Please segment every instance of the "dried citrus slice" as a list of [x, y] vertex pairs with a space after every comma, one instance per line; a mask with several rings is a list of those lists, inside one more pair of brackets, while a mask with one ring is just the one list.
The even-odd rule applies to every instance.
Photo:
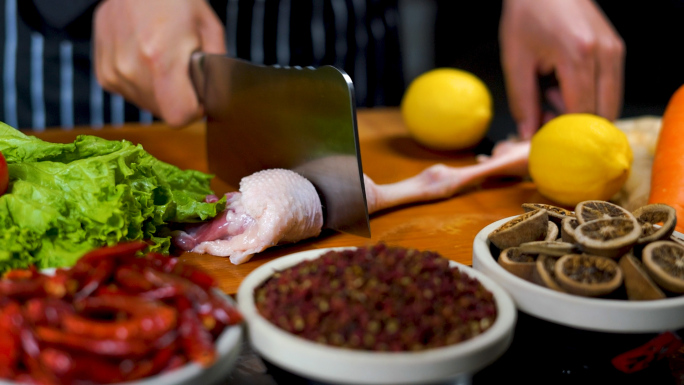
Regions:
[[544, 239], [548, 228], [548, 216], [547, 211], [543, 209], [524, 213], [508, 221], [490, 233], [488, 236], [489, 241], [501, 250], [511, 247], [516, 247], [522, 243]]
[[668, 241], [657, 241], [649, 244], [644, 248], [642, 257], [645, 268], [656, 283], [666, 290], [675, 293], [684, 293], [684, 246]]
[[574, 217], [567, 217], [562, 220], [560, 228], [561, 238], [562, 242], [576, 243], [575, 233], [575, 229], [579, 226], [579, 221]]
[[539, 255], [537, 259], [536, 258], [535, 268], [532, 274], [532, 282], [556, 291], [565, 292], [559, 285], [555, 277], [555, 265], [558, 259], [558, 258], [545, 255]]
[[557, 239], [559, 235], [559, 231], [558, 227], [553, 221], [549, 220], [548, 223], [547, 231], [546, 236], [544, 239], [546, 241], [553, 241]]
[[561, 287], [571, 294], [594, 297], [602, 296], [610, 293], [617, 289], [622, 283], [623, 277], [622, 271], [614, 260], [604, 257], [590, 255], [570, 254], [560, 258], [556, 263], [554, 270], [557, 281]]
[[541, 254], [559, 257], [568, 254], [576, 253], [580, 251], [576, 245], [572, 243], [553, 241], [536, 241], [530, 242], [523, 243], [518, 247], [521, 252], [529, 254]]
[[536, 255], [522, 252], [518, 247], [511, 247], [502, 251], [499, 256], [498, 263], [506, 270], [517, 276], [526, 280], [531, 281], [533, 271], [535, 268]]
[[624, 276], [624, 281], [628, 299], [633, 300], [652, 300], [665, 298], [665, 294], [660, 289], [644, 269], [642, 263], [630, 253], [629, 253], [620, 258], [619, 265], [623, 272]]
[[639, 244], [644, 244], [668, 238], [673, 232], [676, 225], [676, 210], [671, 206], [664, 204], [655, 203], [640, 207], [633, 212], [642, 228], [642, 234], [638, 241]]
[[628, 252], [641, 235], [641, 228], [635, 218], [629, 218], [615, 217], [617, 218], [597, 219], [581, 224], [576, 228], [574, 233], [576, 241], [582, 248], [585, 253], [612, 258], [618, 258]]
[[582, 224], [596, 219], [615, 218], [632, 218], [634, 217], [632, 213], [620, 206], [606, 201], [594, 200], [580, 202], [575, 208], [575, 214], [580, 224]]
[[560, 222], [566, 217], [576, 217], [573, 211], [567, 210], [563, 208], [548, 204], [536, 203], [523, 203], [522, 206], [525, 212], [532, 211], [539, 209], [545, 209], [548, 213], [549, 219], [558, 225], [560, 225]]

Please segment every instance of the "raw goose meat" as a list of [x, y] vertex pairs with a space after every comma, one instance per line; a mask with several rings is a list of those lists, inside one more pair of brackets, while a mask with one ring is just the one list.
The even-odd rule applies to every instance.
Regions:
[[279, 243], [294, 242], [316, 236], [320, 233], [323, 223], [322, 207], [317, 192], [310, 182], [295, 172], [282, 169], [270, 169], [258, 172], [242, 179], [240, 183], [240, 191], [228, 193], [226, 208], [219, 216], [206, 223], [176, 234], [175, 243], [184, 250], [221, 256], [229, 256], [233, 264], [240, 264], [250, 259], [252, 255]]
[[[224, 212], [209, 222], [177, 233], [175, 239], [177, 245], [187, 251], [230, 257], [231, 262], [238, 264], [248, 261], [252, 255], [277, 244], [295, 242], [319, 235], [323, 224], [321, 203], [314, 187], [309, 181], [292, 171], [280, 169], [272, 169], [258, 172], [243, 179], [240, 184], [240, 192], [227, 193], [228, 203]], [[488, 176], [523, 176], [527, 174], [527, 161], [529, 150], [529, 142], [518, 142], [506, 141], [495, 146], [492, 157], [478, 156], [478, 164], [464, 167], [451, 167], [441, 164], [434, 165], [415, 176], [393, 184], [377, 185], [368, 176], [364, 175], [367, 202], [369, 213], [404, 204], [451, 197], [463, 188], [479, 182]]]

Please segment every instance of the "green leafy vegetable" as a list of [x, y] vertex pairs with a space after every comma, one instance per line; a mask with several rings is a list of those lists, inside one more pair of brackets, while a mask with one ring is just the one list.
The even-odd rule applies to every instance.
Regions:
[[152, 239], [154, 243], [150, 250], [165, 253], [169, 251], [171, 236], [170, 225], [174, 223], [189, 223], [203, 221], [213, 217], [225, 207], [225, 198], [213, 203], [204, 203], [205, 196], [212, 193], [209, 184], [212, 176], [193, 170], [183, 170], [158, 160], [138, 146], [126, 141], [110, 141], [88, 135], [79, 136], [72, 144], [49, 143], [22, 133], [0, 122], [0, 150], [7, 160], [10, 177], [10, 186], [7, 193], [0, 197], [0, 272], [33, 264], [40, 268], [70, 266], [84, 253], [94, 248], [127, 240]]

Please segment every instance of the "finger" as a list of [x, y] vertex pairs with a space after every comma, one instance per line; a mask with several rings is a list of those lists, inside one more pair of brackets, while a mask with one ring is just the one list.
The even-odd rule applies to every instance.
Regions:
[[608, 42], [600, 54], [598, 60], [597, 91], [597, 113], [602, 116], [610, 120], [614, 120], [618, 118], [622, 104], [623, 94], [624, 60], [624, 44], [620, 38]]
[[[149, 72], [146, 67], [138, 65], [131, 53], [131, 48], [125, 45], [131, 42], [124, 39], [112, 39], [111, 35], [116, 33], [117, 24], [110, 21], [117, 19], [111, 17], [112, 10], [105, 8], [111, 5], [107, 2], [99, 7], [94, 17], [93, 64], [96, 79], [103, 89], [111, 93], [118, 94], [128, 101], [137, 105], [158, 115], [158, 109], [151, 91], [148, 95], [141, 94], [142, 90], [135, 86], [135, 78], [149, 79]], [[111, 12], [106, 16], [104, 12]]]
[[561, 62], [557, 66], [557, 74], [559, 85], [567, 113], [596, 113], [596, 59], [594, 56], [594, 44], [587, 40], [578, 42], [576, 48], [568, 51], [570, 53], [563, 57]]
[[545, 96], [546, 100], [554, 110], [560, 114], [564, 113], [566, 111], [566, 107], [560, 90], [558, 87], [551, 87], [545, 91]]
[[170, 126], [179, 127], [187, 124], [201, 116], [201, 111], [195, 90], [189, 75], [189, 61], [191, 55], [198, 47], [198, 43], [189, 42], [177, 50], [173, 56], [157, 63], [153, 71], [153, 80], [154, 98], [159, 108], [159, 116]]
[[509, 106], [512, 115], [517, 124], [520, 137], [525, 140], [530, 139], [539, 126], [539, 117], [540, 111], [538, 86], [537, 81], [535, 64], [530, 58], [523, 55], [520, 57], [512, 57], [508, 60], [504, 59], [504, 73]]
[[625, 43], [600, 8], [595, 5], [591, 7], [590, 13], [591, 17], [600, 37], [599, 48], [597, 55], [597, 77], [596, 81], [597, 87], [597, 113], [611, 120], [617, 119], [620, 113], [623, 98]]
[[203, 52], [218, 54], [226, 54], [225, 30], [220, 20], [211, 8], [207, 7], [204, 14], [199, 30], [201, 42], [201, 48]]

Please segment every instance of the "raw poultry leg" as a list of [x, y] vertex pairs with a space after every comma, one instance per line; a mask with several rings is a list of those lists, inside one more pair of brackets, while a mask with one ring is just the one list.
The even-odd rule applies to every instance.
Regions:
[[175, 244], [184, 250], [199, 253], [206, 253], [218, 256], [229, 256], [233, 264], [240, 264], [250, 259], [252, 255], [279, 243], [293, 242], [317, 236], [320, 232], [323, 224], [322, 208], [318, 194], [310, 182], [295, 172], [282, 169], [271, 169], [258, 172], [242, 179], [240, 183], [240, 191], [227, 194], [229, 200], [223, 213], [212, 220], [199, 226], [175, 234]]
[[[227, 193], [228, 201], [225, 211], [211, 221], [175, 234], [175, 243], [184, 250], [221, 256], [229, 256], [233, 263], [240, 264], [249, 260], [252, 255], [277, 244], [299, 241], [319, 235], [323, 224], [321, 202], [312, 184], [295, 172], [279, 169], [261, 171], [243, 179], [240, 184], [240, 192]], [[432, 166], [415, 176], [393, 184], [377, 185], [368, 176], [364, 175], [368, 209], [370, 213], [399, 205], [451, 197], [465, 187], [476, 183], [490, 176], [522, 176], [527, 174], [527, 161], [530, 142], [516, 142], [506, 141], [495, 146], [492, 157], [480, 156], [476, 165], [455, 168], [440, 164]]]
[[527, 163], [529, 151], [529, 142], [521, 142], [505, 141], [499, 143], [494, 149], [491, 157], [485, 156], [478, 156], [478, 164], [461, 167], [450, 167], [443, 164], [437, 164], [432, 166], [415, 176], [396, 183], [381, 185], [375, 184], [368, 176], [364, 175], [367, 202], [369, 213], [405, 204], [438, 199], [449, 198], [465, 187], [475, 184], [490, 176], [527, 176]]

